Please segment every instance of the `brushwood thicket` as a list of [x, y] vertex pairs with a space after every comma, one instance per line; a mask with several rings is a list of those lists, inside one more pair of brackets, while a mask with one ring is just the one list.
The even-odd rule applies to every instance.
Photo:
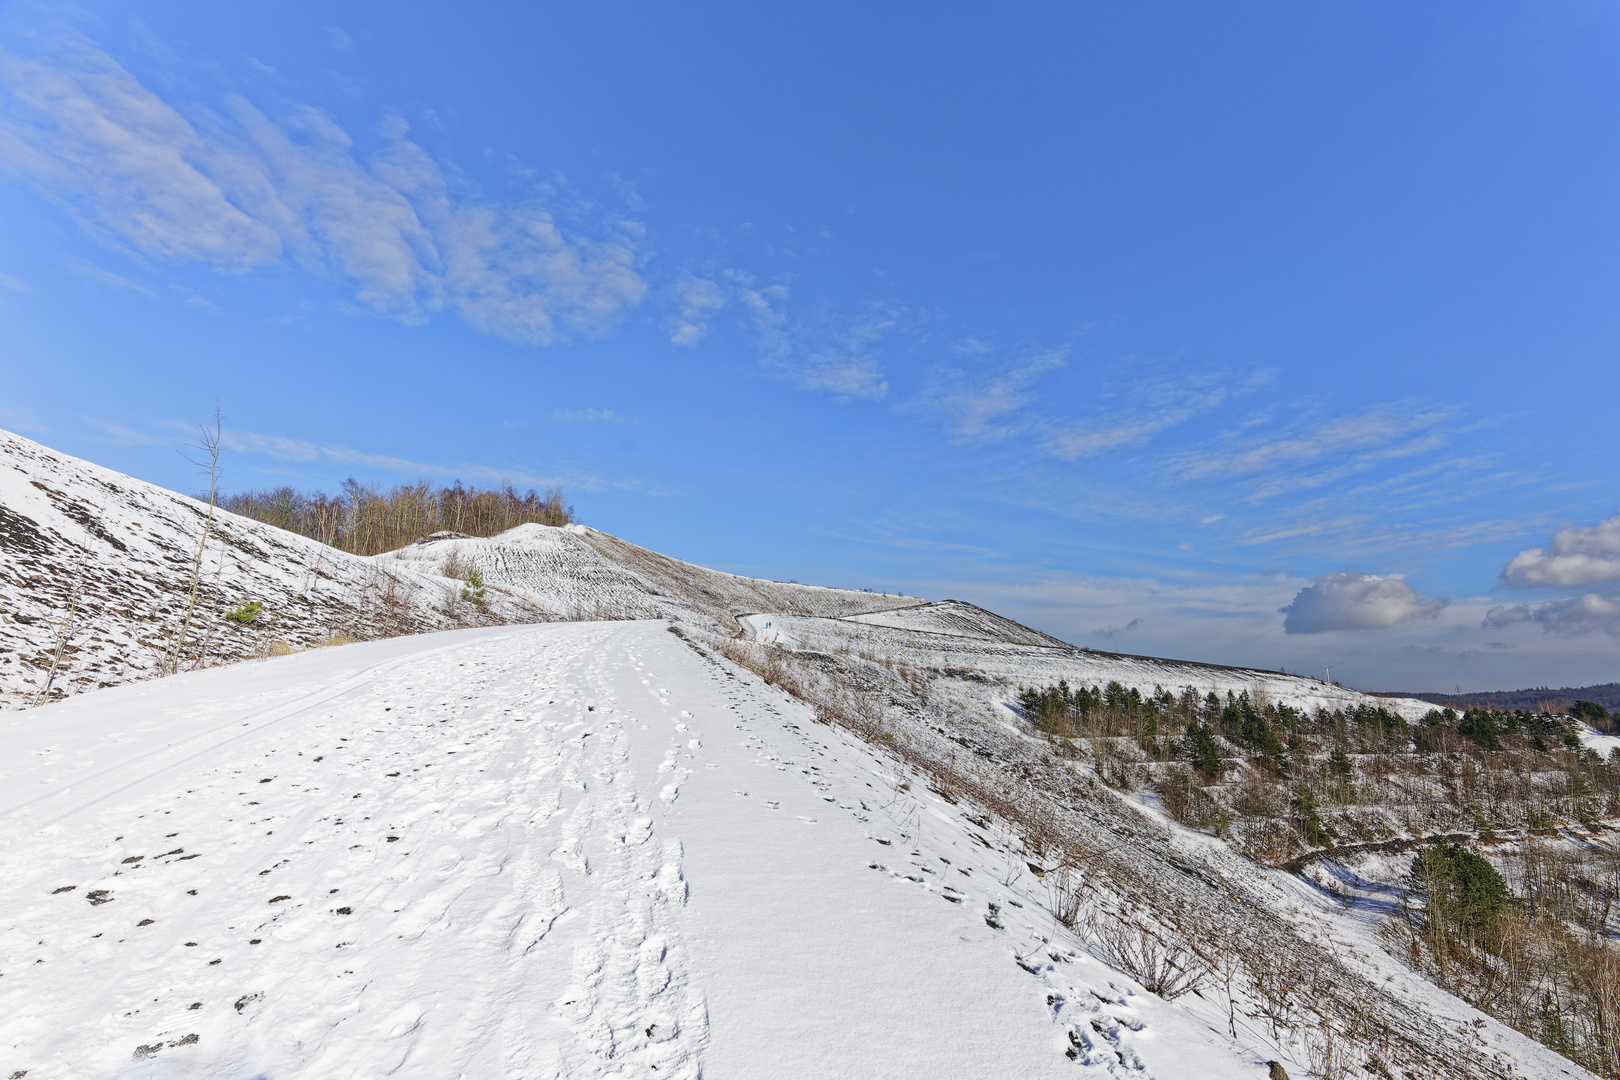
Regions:
[[1580, 700], [1565, 713], [1480, 708], [1431, 710], [1416, 724], [1377, 704], [1310, 712], [1249, 694], [1157, 690], [1149, 696], [1116, 683], [1086, 688], [1059, 683], [1019, 694], [1026, 721], [1045, 738], [1050, 756], [1092, 765], [1101, 781], [1117, 790], [1153, 792], [1176, 821], [1221, 837], [1255, 862], [1300, 870], [1315, 856], [1394, 855], [1416, 849], [1399, 891], [1402, 910], [1381, 929], [1392, 951], [1462, 998], [1602, 1076], [1620, 1077], [1620, 950], [1613, 944], [1616, 900], [1620, 900], [1620, 850], [1608, 838], [1620, 811], [1620, 751], [1608, 758], [1582, 746], [1580, 724], [1611, 732], [1617, 719], [1599, 704]]

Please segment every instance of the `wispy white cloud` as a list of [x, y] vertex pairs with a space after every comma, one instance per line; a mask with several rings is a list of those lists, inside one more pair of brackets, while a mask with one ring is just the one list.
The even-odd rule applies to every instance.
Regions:
[[[103, 440], [120, 446], [178, 446], [182, 440], [173, 437], [165, 438], [125, 426], [91, 417], [85, 416], [79, 418], [85, 423], [101, 432]], [[188, 434], [193, 430], [186, 428]]]
[[[1064, 365], [1067, 351], [1064, 347], [1039, 351], [1014, 364], [985, 376], [976, 377], [961, 369], [945, 369], [937, 374], [933, 386], [922, 396], [921, 407], [945, 417], [954, 440], [965, 443], [988, 442], [1006, 438], [1030, 422], [1027, 417], [1021, 422], [1014, 419], [1036, 400], [1032, 388], [1041, 376]], [[972, 338], [955, 350], [967, 355], [982, 355], [988, 347]]]
[[1514, 556], [1500, 571], [1501, 584], [1512, 587], [1557, 586], [1579, 586], [1620, 580], [1620, 515], [1587, 527], [1569, 527], [1555, 531], [1548, 547], [1527, 549]]
[[802, 389], [825, 392], [841, 398], [883, 399], [890, 389], [876, 349], [885, 336], [901, 323], [902, 310], [890, 304], [870, 303], [853, 313], [822, 313], [812, 319], [790, 319], [786, 309], [790, 289], [780, 284], [757, 287], [747, 274], [732, 272], [736, 293], [759, 343], [762, 366], [769, 372], [787, 380]]
[[1161, 433], [1225, 406], [1233, 397], [1253, 389], [1257, 379], [1235, 377], [1222, 373], [1206, 373], [1167, 378], [1151, 378], [1135, 381], [1120, 394], [1124, 405], [1099, 416], [1053, 424], [1044, 441], [1044, 449], [1051, 455], [1067, 462], [1144, 445]]
[[1434, 618], [1447, 605], [1446, 599], [1422, 597], [1401, 578], [1350, 572], [1334, 572], [1319, 577], [1297, 593], [1293, 600], [1278, 611], [1285, 615], [1284, 629], [1287, 634], [1310, 634], [1341, 630], [1385, 629], [1415, 618]]
[[1170, 475], [1183, 480], [1240, 480], [1248, 483], [1247, 499], [1255, 503], [1288, 493], [1319, 487], [1387, 462], [1436, 450], [1448, 442], [1448, 423], [1455, 418], [1455, 410], [1444, 408], [1420, 408], [1407, 403], [1389, 403], [1354, 414], [1298, 425], [1283, 435], [1257, 438], [1238, 435], [1222, 446], [1191, 451], [1171, 458], [1167, 464]]
[[1481, 626], [1492, 627], [1506, 627], [1522, 623], [1538, 623], [1543, 630], [1568, 635], [1581, 635], [1599, 632], [1620, 636], [1620, 600], [1589, 592], [1583, 596], [1531, 605], [1523, 604], [1493, 607], [1487, 611]]
[[12, 291], [25, 292], [33, 291], [30, 286], [18, 279], [4, 274], [0, 274], [0, 289], [4, 289]]
[[134, 292], [152, 299], [158, 299], [158, 294], [153, 290], [137, 282], [106, 270], [87, 261], [71, 256], [63, 255], [61, 259], [62, 263], [74, 272], [87, 279], [116, 290]]
[[623, 416], [610, 409], [601, 410], [592, 408], [585, 409], [561, 410], [554, 413], [556, 419], [568, 421], [591, 422], [602, 422], [618, 424], [630, 423], [629, 418]]
[[676, 346], [694, 347], [707, 332], [709, 319], [727, 304], [725, 291], [719, 283], [709, 278], [683, 273], [671, 289], [676, 309], [670, 320], [670, 339]]
[[404, 121], [389, 119], [382, 148], [362, 161], [349, 134], [321, 109], [296, 105], [274, 119], [241, 97], [231, 97], [218, 112], [197, 104], [175, 105], [160, 98], [109, 56], [82, 38], [64, 38], [47, 57], [0, 56], [0, 84], [9, 92], [9, 106], [0, 112], [0, 160], [74, 215], [98, 238], [135, 255], [161, 261], [201, 263], [228, 272], [291, 264], [348, 278], [360, 303], [378, 313], [413, 323], [443, 309], [456, 312], [477, 329], [521, 344], [546, 345], [567, 334], [599, 333], [642, 299], [646, 288], [639, 271], [643, 231], [635, 220], [609, 219], [589, 238], [567, 230], [539, 203], [499, 204], [454, 191], [443, 168], [410, 139]]

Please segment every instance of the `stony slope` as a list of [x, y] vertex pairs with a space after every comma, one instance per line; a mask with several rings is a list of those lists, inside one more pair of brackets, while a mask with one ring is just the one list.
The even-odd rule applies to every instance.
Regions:
[[[51, 697], [154, 675], [182, 629], [192, 573], [209, 508], [204, 503], [55, 451], [0, 430], [0, 708], [25, 705], [40, 695], [63, 640]], [[202, 561], [198, 601], [179, 663], [182, 668], [241, 659], [281, 644], [303, 648], [331, 635], [370, 636], [445, 628], [482, 620], [505, 621], [527, 617], [527, 606], [506, 596], [495, 596], [488, 612], [448, 604], [455, 586], [427, 568], [393, 570], [284, 531], [216, 510]], [[263, 616], [247, 627], [223, 618], [246, 599], [263, 603]]]

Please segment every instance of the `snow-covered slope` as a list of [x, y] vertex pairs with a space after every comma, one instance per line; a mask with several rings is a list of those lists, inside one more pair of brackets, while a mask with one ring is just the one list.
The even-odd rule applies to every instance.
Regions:
[[[652, 621], [471, 629], [321, 650], [83, 694], [0, 722], [0, 1070], [34, 1080], [92, 1077], [1057, 1077], [1260, 1078], [1278, 1056], [1297, 1079], [1311, 1062], [1240, 1009], [1234, 1035], [1219, 991], [1165, 1001], [1100, 961], [1051, 914], [1053, 871], [966, 803], [949, 801], [883, 753], [813, 720], [809, 709]], [[1253, 920], [1252, 933], [1347, 933], [1342, 919], [1294, 877], [1242, 867], [1201, 838], [1170, 834], [1105, 795], [1091, 811], [1113, 842], [1141, 845], [1143, 866], [1184, 864], [1181, 889], [1202, 889], [1238, 914], [1262, 895], [1278, 914]], [[1433, 1028], [1433, 1075], [1578, 1075], [1576, 1068], [1456, 1002], [1417, 989]], [[1356, 941], [1346, 937], [1347, 977], [1365, 977], [1368, 1007], [1399, 1021], [1405, 977], [1389, 960], [1351, 957]]]
[[[1252, 1076], [1255, 1059], [1061, 941], [1029, 892], [997, 883], [1007, 857], [968, 838], [973, 829], [946, 803], [897, 795], [894, 768], [848, 738], [809, 724], [802, 709], [696, 655], [657, 623], [467, 631], [328, 650], [89, 695], [33, 713], [4, 730], [0, 1066], [35, 1078], [99, 1076], [923, 1076], [1023, 1077], [1122, 1074]], [[1034, 951], [1041, 970], [1032, 976], [1014, 958]], [[1081, 1044], [1088, 1070], [1064, 1055]]]
[[[64, 634], [52, 697], [153, 675], [182, 627], [193, 567], [208, 511], [207, 504], [54, 451], [0, 430], [0, 708], [25, 706], [43, 689]], [[497, 593], [486, 611], [446, 603], [458, 586], [438, 576], [436, 567], [392, 569], [257, 522], [216, 511], [201, 567], [198, 604], [182, 651], [181, 667], [232, 660], [263, 651], [276, 642], [303, 648], [331, 635], [366, 636], [437, 629], [484, 619], [506, 621], [532, 617], [527, 606]], [[247, 599], [261, 602], [264, 615], [245, 627], [222, 617]]]
[[832, 617], [921, 605], [922, 599], [743, 577], [684, 563], [580, 524], [558, 528], [528, 523], [491, 538], [434, 535], [385, 557], [391, 564], [437, 569], [454, 557], [479, 568], [486, 580], [520, 594], [559, 617], [627, 618], [664, 617], [700, 622], [711, 629], [734, 632], [736, 615], [763, 610]]
[[1414, 721], [1433, 707], [1416, 699], [1375, 697], [1314, 679], [1270, 671], [1110, 653], [1076, 647], [959, 600], [838, 618], [815, 618], [777, 611], [740, 618], [746, 637], [798, 652], [871, 656], [929, 671], [972, 671], [985, 701], [1011, 703], [1020, 688], [1051, 685], [1062, 678], [1075, 686], [1102, 686], [1113, 680], [1149, 695], [1159, 687], [1178, 693], [1190, 686], [1201, 695], [1245, 692], [1299, 708], [1335, 710], [1369, 703], [1392, 709]]

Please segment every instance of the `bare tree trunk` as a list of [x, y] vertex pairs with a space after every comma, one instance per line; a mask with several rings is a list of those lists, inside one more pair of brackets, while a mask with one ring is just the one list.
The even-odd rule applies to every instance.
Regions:
[[194, 448], [207, 455], [207, 461], [193, 460], [194, 464], [208, 471], [210, 500], [203, 531], [194, 560], [189, 588], [188, 601], [177, 636], [163, 666], [163, 674], [173, 674], [179, 670], [180, 657], [193, 616], [200, 583], [201, 566], [215, 513], [219, 474], [219, 460], [221, 445], [221, 418], [219, 406], [216, 400], [215, 426], [211, 431], [205, 427], [200, 427], [200, 445]]
[[74, 619], [82, 595], [85, 553], [81, 550], [77, 558], [74, 573], [69, 585], [70, 596], [68, 609], [62, 620], [52, 625], [56, 628], [57, 643], [45, 683], [32, 700], [31, 705], [37, 705], [48, 699], [63, 655], [74, 634]]

